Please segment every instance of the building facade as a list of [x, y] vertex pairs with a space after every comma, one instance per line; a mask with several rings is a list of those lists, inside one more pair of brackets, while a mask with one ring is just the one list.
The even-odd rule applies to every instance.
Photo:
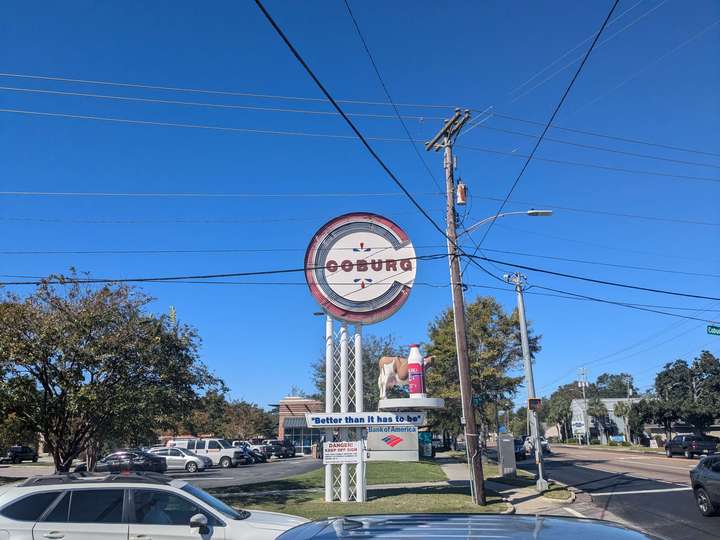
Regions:
[[[614, 436], [621, 436], [625, 434], [625, 420], [621, 417], [615, 416], [614, 411], [615, 405], [620, 402], [625, 402], [634, 403], [638, 402], [642, 398], [637, 397], [633, 398], [601, 398], [600, 400], [605, 406], [609, 414], [602, 420], [605, 434], [607, 437]], [[585, 406], [586, 402], [582, 399], [575, 399], [571, 401], [572, 419], [572, 423], [574, 426], [577, 422], [584, 423], [584, 419], [587, 418], [591, 438], [599, 438], [603, 435], [599, 428], [597, 420], [586, 414]]]
[[278, 434], [278, 439], [285, 439], [293, 442], [297, 453], [310, 454], [313, 445], [321, 443], [324, 431], [316, 429], [310, 429], [307, 425], [305, 419], [305, 413], [324, 412], [324, 403], [317, 400], [294, 396], [289, 396], [279, 401], [278, 408], [279, 417]]

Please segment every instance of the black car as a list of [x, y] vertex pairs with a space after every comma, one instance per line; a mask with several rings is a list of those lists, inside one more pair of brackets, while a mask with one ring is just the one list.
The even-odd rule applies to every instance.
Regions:
[[295, 454], [295, 448], [292, 442], [287, 440], [268, 440], [263, 443], [270, 447], [270, 455], [272, 455], [280, 458], [293, 457]]
[[513, 440], [515, 457], [516, 461], [518, 461], [526, 459], [526, 452], [524, 444], [524, 440], [517, 438]]
[[716, 453], [719, 441], [716, 437], [701, 435], [678, 435], [666, 443], [665, 450], [666, 456], [670, 458], [675, 454], [681, 454], [690, 459], [697, 455], [711, 455]]
[[[138, 450], [122, 450], [110, 454], [101, 459], [96, 463], [94, 472], [110, 472], [114, 473], [126, 471], [146, 471], [160, 473], [164, 473], [167, 469], [166, 458]], [[73, 471], [77, 472], [82, 472], [87, 470], [86, 464], [78, 464]]]
[[27, 461], [38, 462], [38, 453], [33, 449], [27, 446], [16, 445], [9, 448], [5, 456], [0, 460], [1, 462], [20, 463], [23, 461]]
[[436, 540], [452, 540], [478, 538], [485, 536], [510, 540], [522, 540], [534, 538], [552, 539], [615, 540], [649, 540], [647, 535], [614, 523], [596, 520], [547, 516], [513, 515], [443, 514], [401, 514], [395, 515], [351, 516], [324, 519], [303, 524], [283, 532], [276, 540], [333, 540], [355, 538], [369, 539], [378, 538], [426, 538]]
[[711, 456], [713, 457], [702, 458], [695, 468], [690, 471], [690, 477], [694, 495], [699, 511], [705, 516], [711, 516], [720, 512], [720, 456]]

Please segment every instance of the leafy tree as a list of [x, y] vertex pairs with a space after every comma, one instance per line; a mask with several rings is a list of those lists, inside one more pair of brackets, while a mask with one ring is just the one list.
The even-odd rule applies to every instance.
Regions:
[[197, 358], [197, 334], [189, 326], [173, 324], [166, 316], [156, 317], [143, 311], [151, 299], [135, 289], [124, 285], [106, 285], [94, 288], [83, 284], [73, 277], [51, 276], [26, 298], [8, 293], [0, 304], [0, 369], [6, 373], [0, 384], [0, 394], [6, 396], [8, 409], [24, 422], [27, 427], [42, 435], [58, 471], [68, 471], [73, 459], [82, 452], [97, 446], [97, 440], [131, 437], [133, 430], [160, 429], [174, 425], [192, 409], [200, 392], [219, 382]]
[[628, 396], [628, 386], [631, 391], [631, 396], [637, 395], [638, 389], [635, 387], [633, 377], [626, 373], [612, 374], [604, 373], [597, 377], [593, 394], [601, 398], [623, 398]]
[[555, 424], [558, 430], [560, 437], [565, 440], [569, 437], [572, 418], [571, 399], [563, 393], [559, 392], [555, 392], [546, 402], [546, 404], [543, 408], [547, 410], [546, 421]]
[[527, 425], [527, 408], [523, 406], [518, 408], [517, 411], [513, 412], [510, 419], [510, 424], [509, 428], [512, 433], [515, 437], [520, 437], [524, 435], [528, 434]]
[[[514, 377], [507, 375], [512, 369], [518, 367], [522, 359], [519, 327], [517, 313], [507, 314], [493, 297], [480, 297], [466, 306], [466, 323], [472, 394], [479, 397], [481, 405], [478, 409], [480, 423], [484, 425], [491, 423], [495, 413], [487, 404], [513, 397], [522, 381], [522, 377]], [[434, 357], [432, 369], [428, 371], [426, 378], [429, 392], [432, 396], [444, 398], [446, 408], [441, 411], [433, 411], [430, 416], [432, 423], [436, 429], [441, 429], [455, 436], [462, 431], [460, 394], [452, 309], [445, 309], [430, 325], [427, 352]], [[531, 355], [540, 350], [539, 339], [529, 328]]]
[[255, 404], [247, 402], [242, 400], [227, 402], [225, 409], [225, 419], [222, 430], [222, 434], [227, 438], [244, 440], [256, 437], [267, 438], [272, 438], [277, 431], [278, 423], [278, 419], [276, 415], [266, 411]]
[[605, 444], [607, 441], [605, 429], [606, 429], [606, 420], [608, 416], [608, 410], [604, 403], [598, 397], [594, 397], [588, 400], [587, 414], [593, 418], [600, 432], [601, 439]]

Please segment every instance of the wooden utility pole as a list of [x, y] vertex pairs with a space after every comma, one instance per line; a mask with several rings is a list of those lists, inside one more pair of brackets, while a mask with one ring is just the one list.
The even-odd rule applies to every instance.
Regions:
[[470, 117], [469, 111], [462, 112], [458, 109], [453, 117], [446, 121], [442, 129], [425, 146], [427, 151], [444, 149], [444, 164], [446, 181], [448, 254], [450, 270], [454, 325], [464, 431], [471, 477], [473, 500], [476, 504], [485, 505], [486, 501], [479, 436], [472, 401], [472, 391], [468, 353], [462, 279], [459, 259], [460, 255], [457, 244], [455, 201], [454, 163], [452, 146], [456, 136]]

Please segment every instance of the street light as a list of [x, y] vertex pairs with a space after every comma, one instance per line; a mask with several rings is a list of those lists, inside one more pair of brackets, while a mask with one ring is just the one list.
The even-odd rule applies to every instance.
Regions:
[[483, 225], [505, 216], [516, 215], [524, 215], [538, 217], [546, 217], [554, 215], [552, 210], [541, 210], [531, 209], [526, 211], [517, 211], [501, 213], [495, 216], [490, 216], [464, 229], [464, 231], [457, 237], [473, 232]]
[[[523, 289], [527, 278], [519, 273], [504, 276], [505, 281], [514, 285], [517, 297], [519, 322], [521, 333], [521, 343], [524, 363], [525, 379], [528, 390], [528, 417], [531, 421], [531, 435], [535, 449], [535, 455], [538, 472], [536, 487], [537, 491], [542, 492], [548, 489], [548, 484], [544, 477], [544, 471], [537, 413], [535, 410], [531, 410], [530, 403], [536, 400], [533, 372], [528, 338], [523, 295]], [[544, 217], [553, 215], [552, 210], [532, 210], [502, 213], [488, 217], [465, 229], [464, 233], [469, 233], [483, 225], [504, 216], [515, 215], [539, 216]]]

